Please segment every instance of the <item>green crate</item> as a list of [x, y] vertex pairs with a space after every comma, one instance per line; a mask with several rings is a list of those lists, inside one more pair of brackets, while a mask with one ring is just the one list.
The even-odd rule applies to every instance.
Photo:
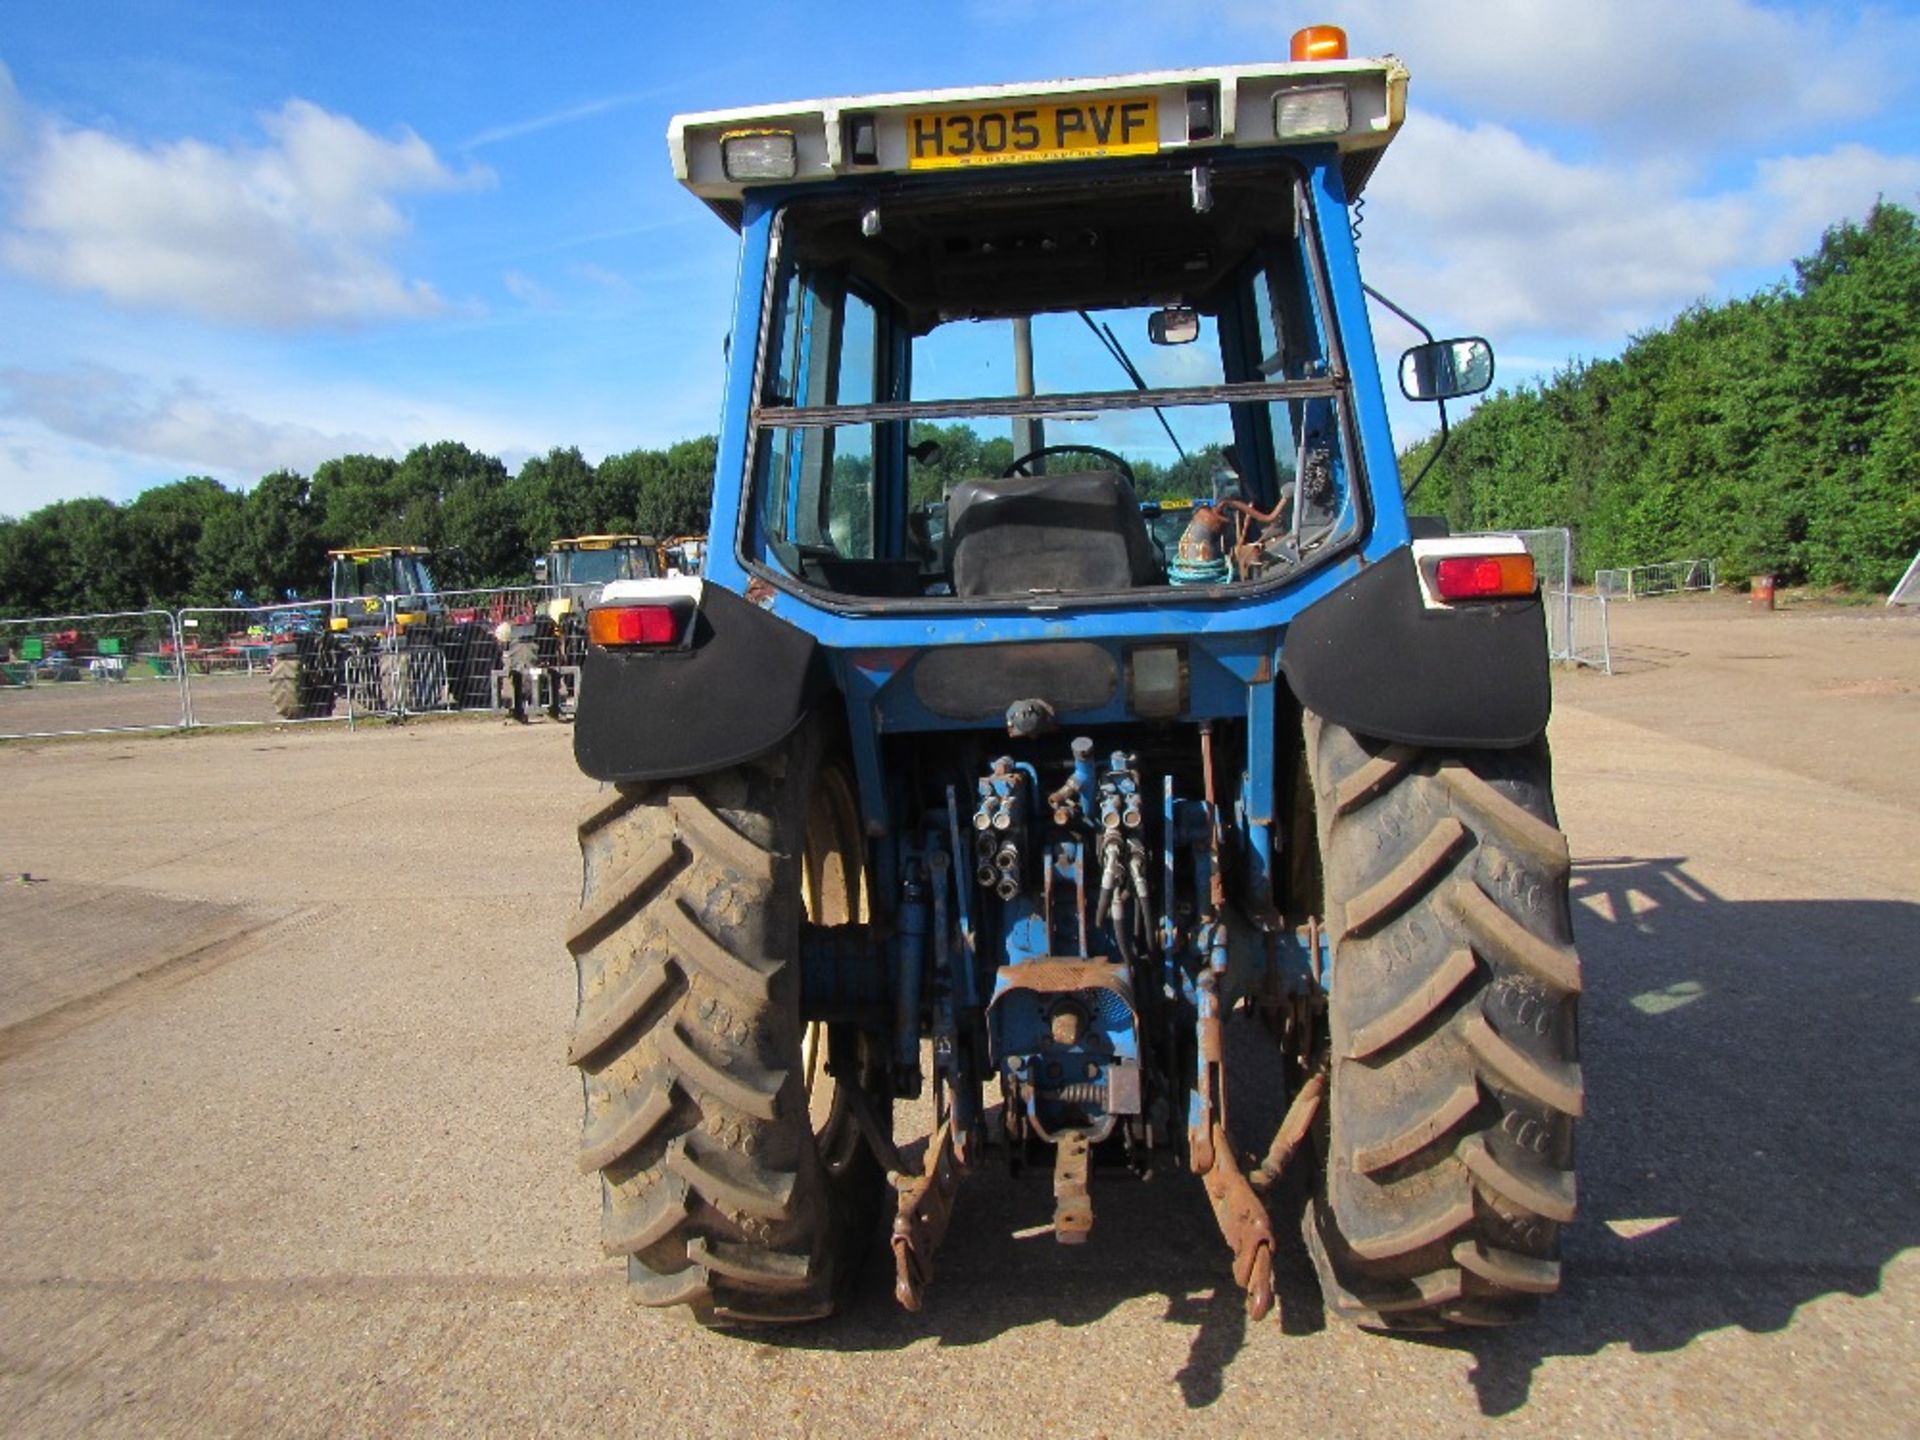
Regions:
[[22, 640], [20, 658], [29, 662], [36, 662], [45, 658], [45, 647], [44, 640], [39, 637], [32, 637]]
[[118, 656], [122, 654], [124, 641], [122, 637], [101, 637], [98, 643], [98, 653], [103, 656]]

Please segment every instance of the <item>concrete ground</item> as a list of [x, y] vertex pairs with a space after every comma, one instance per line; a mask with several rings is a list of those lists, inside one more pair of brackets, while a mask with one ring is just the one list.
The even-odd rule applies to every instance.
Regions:
[[571, 817], [595, 788], [573, 769], [565, 728], [468, 722], [0, 744], [0, 1434], [1055, 1434], [1463, 1434], [1497, 1418], [1512, 1433], [1896, 1435], [1920, 1430], [1920, 971], [1920, 620], [1864, 612], [1751, 614], [1733, 599], [1614, 606], [1622, 674], [1562, 676], [1553, 736], [1587, 977], [1580, 1221], [1568, 1232], [1566, 1289], [1530, 1327], [1418, 1343], [1328, 1324], [1302, 1253], [1283, 1237], [1280, 1321], [1247, 1324], [1199, 1186], [1178, 1176], [1095, 1185], [1099, 1223], [1078, 1252], [1031, 1233], [1050, 1211], [1049, 1176], [989, 1172], [967, 1183], [924, 1311], [899, 1313], [880, 1265], [843, 1320], [757, 1341], [714, 1336], [629, 1304], [597, 1244], [597, 1183], [574, 1169], [579, 1089], [562, 1062], [574, 983], [559, 936], [578, 886]]

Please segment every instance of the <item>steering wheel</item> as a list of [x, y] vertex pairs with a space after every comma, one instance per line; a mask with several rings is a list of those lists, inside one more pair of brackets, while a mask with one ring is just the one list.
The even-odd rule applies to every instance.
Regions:
[[1078, 443], [1043, 446], [1030, 451], [1012, 460], [1001, 473], [1001, 479], [1024, 474], [1028, 465], [1034, 461], [1047, 456], [1064, 453], [1086, 454], [1096, 456], [1108, 462], [1121, 473], [1130, 486], [1135, 484], [1135, 475], [1128, 461], [1113, 451], [1092, 444]]

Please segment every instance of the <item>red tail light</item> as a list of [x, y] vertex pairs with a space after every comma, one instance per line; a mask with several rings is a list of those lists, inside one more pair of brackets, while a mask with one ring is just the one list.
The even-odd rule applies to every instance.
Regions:
[[644, 603], [598, 607], [589, 612], [587, 629], [590, 641], [595, 645], [611, 647], [658, 647], [678, 645], [692, 611], [687, 604]]
[[1482, 556], [1452, 556], [1439, 558], [1434, 575], [1434, 589], [1442, 602], [1527, 596], [1537, 588], [1533, 557], [1524, 553]]

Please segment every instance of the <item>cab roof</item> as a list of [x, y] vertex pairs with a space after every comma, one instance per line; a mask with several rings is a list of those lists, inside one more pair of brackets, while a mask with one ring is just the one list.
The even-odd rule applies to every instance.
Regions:
[[581, 549], [590, 550], [602, 550], [616, 548], [655, 547], [660, 543], [652, 536], [636, 534], [597, 534], [555, 539], [551, 543], [551, 549], [556, 552]]
[[[911, 91], [755, 106], [675, 116], [667, 136], [676, 178], [737, 229], [748, 189], [770, 185], [970, 170], [975, 181], [997, 171], [1010, 181], [1033, 165], [1058, 160], [1102, 160], [1143, 155], [1189, 155], [1197, 162], [1212, 152], [1294, 144], [1331, 144], [1338, 148], [1349, 198], [1357, 196], [1404, 118], [1408, 71], [1395, 56], [1200, 68], [975, 88]], [[791, 135], [792, 174], [755, 180], [729, 175], [721, 142]], [[965, 118], [986, 122], [985, 140], [1000, 142], [963, 155], [947, 142], [975, 137]], [[1113, 143], [1117, 130], [1094, 134], [1103, 116], [1112, 124], [1120, 106], [1136, 122], [1125, 143]]]
[[428, 547], [416, 545], [394, 545], [388, 546], [354, 547], [327, 551], [329, 559], [342, 559], [365, 560], [395, 556], [427, 557], [431, 552]]

